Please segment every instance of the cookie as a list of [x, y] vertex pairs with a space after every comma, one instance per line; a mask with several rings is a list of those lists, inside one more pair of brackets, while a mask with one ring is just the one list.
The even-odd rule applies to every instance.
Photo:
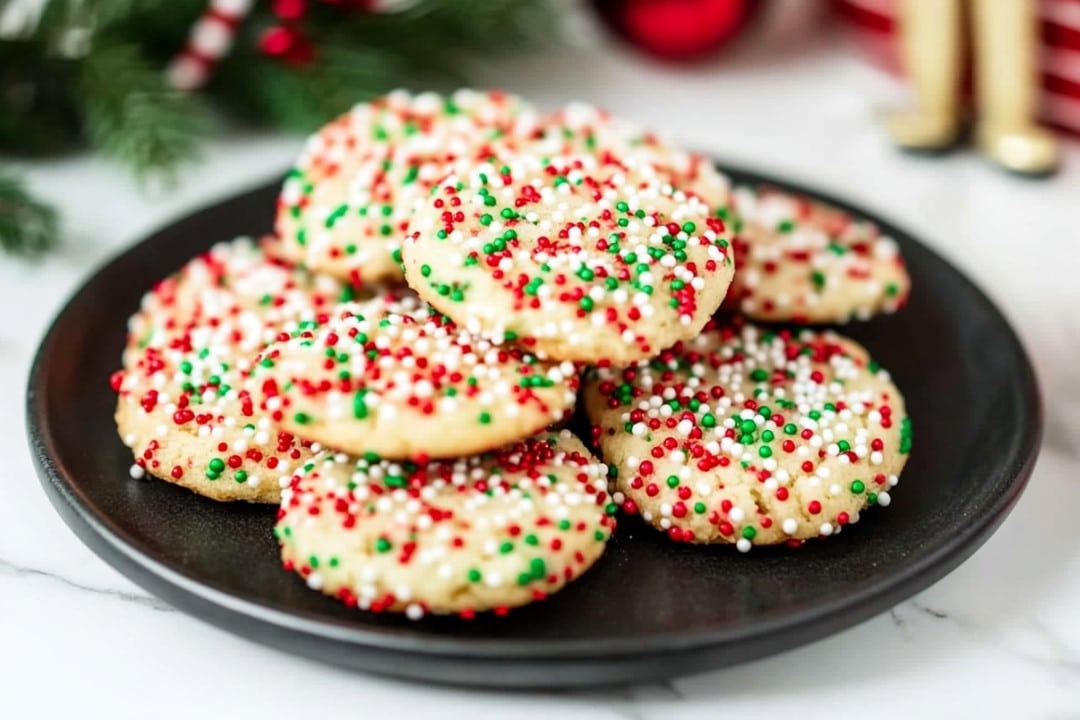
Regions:
[[529, 148], [546, 157], [586, 154], [617, 161], [631, 168], [647, 163], [679, 190], [695, 194], [722, 217], [726, 217], [726, 210], [731, 202], [731, 182], [704, 156], [684, 151], [669, 141], [624, 119], [585, 103], [574, 102], [541, 120], [539, 137]]
[[180, 272], [162, 281], [144, 297], [140, 310], [131, 318], [122, 369], [112, 376], [112, 384], [118, 395], [116, 418], [119, 434], [135, 455], [132, 477], [155, 476], [215, 499], [278, 502], [282, 480], [287, 481], [295, 467], [320, 449], [273, 425], [258, 409], [244, 379], [257, 352], [280, 333], [295, 329], [299, 323], [316, 321], [348, 290], [333, 280], [290, 269], [267, 259], [260, 246], [245, 238], [216, 247], [189, 262]]
[[855, 319], [865, 320], [877, 314], [894, 312], [906, 303], [911, 284], [896, 242], [883, 234], [872, 221], [856, 219], [837, 208], [777, 189], [738, 187], [734, 193], [734, 208], [740, 223], [733, 243], [738, 271], [724, 304], [756, 320], [810, 323], [840, 323]]
[[695, 336], [722, 301], [734, 270], [728, 230], [699, 198], [674, 189], [648, 165], [628, 172], [621, 164], [584, 156], [541, 160], [531, 156], [517, 156], [501, 165], [482, 165], [442, 183], [429, 201], [418, 209], [403, 250], [407, 282], [425, 300], [470, 331], [485, 334], [498, 342], [515, 341], [544, 357], [571, 361], [624, 363], [646, 358], [677, 341]]
[[486, 451], [526, 437], [563, 418], [574, 407], [579, 380], [574, 364], [544, 362], [515, 346], [496, 347], [489, 341], [466, 331], [415, 298], [390, 297], [365, 303], [340, 305], [324, 322], [307, 322], [266, 349], [256, 361], [251, 377], [260, 393], [260, 403], [283, 428], [332, 448], [360, 455], [371, 453], [387, 458], [412, 459], [457, 457]]
[[411, 95], [401, 90], [357, 106], [322, 129], [309, 139], [302, 155], [284, 182], [277, 208], [276, 231], [281, 239], [281, 251], [289, 260], [350, 281], [355, 285], [382, 280], [400, 280], [398, 252], [415, 204], [457, 165], [481, 159], [534, 133], [535, 119], [531, 108], [519, 98], [502, 93], [461, 90], [447, 97], [431, 93]]
[[696, 339], [680, 343], [651, 360], [623, 369], [599, 368], [586, 381], [585, 401], [597, 446], [617, 474], [615, 499], [626, 512], [637, 513], [675, 540], [698, 543], [733, 543], [744, 552], [753, 545], [798, 544], [805, 539], [836, 534], [872, 505], [887, 505], [911, 447], [911, 429], [902, 397], [886, 373], [857, 343], [830, 332], [774, 331], [750, 325], [710, 327]]
[[486, 609], [500, 612], [547, 597], [584, 572], [600, 557], [615, 527], [614, 508], [606, 491], [606, 469], [568, 430], [557, 434], [542, 434], [484, 455], [422, 464], [368, 459], [325, 453], [303, 465], [284, 492], [275, 532], [280, 544], [284, 567], [300, 574], [312, 588], [364, 610], [402, 612], [414, 620], [428, 613], [471, 616]]

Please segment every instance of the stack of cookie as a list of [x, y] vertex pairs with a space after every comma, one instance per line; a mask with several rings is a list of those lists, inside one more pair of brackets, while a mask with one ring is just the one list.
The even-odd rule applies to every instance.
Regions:
[[[837, 533], [871, 504], [886, 505], [911, 444], [902, 396], [860, 346], [829, 331], [758, 328], [752, 321], [836, 322], [898, 309], [909, 286], [896, 246], [869, 224], [771, 189], [732, 189], [708, 162], [593, 108], [576, 104], [544, 117], [512, 95], [460, 91], [449, 97], [397, 93], [360, 106], [314, 135], [282, 188], [274, 238], [217, 245], [150, 291], [130, 324], [123, 369], [114, 376], [119, 433], [135, 455], [132, 476], [152, 475], [216, 499], [280, 503], [276, 532], [284, 563], [312, 587], [359, 608], [408, 614], [499, 612], [545, 597], [586, 571], [601, 556], [620, 512], [639, 515], [678, 542], [787, 545]], [[582, 400], [590, 449], [565, 426]]]

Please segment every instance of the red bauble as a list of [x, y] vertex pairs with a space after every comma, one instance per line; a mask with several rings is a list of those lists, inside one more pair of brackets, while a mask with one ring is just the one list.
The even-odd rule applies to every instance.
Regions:
[[739, 32], [763, 0], [593, 0], [595, 6], [608, 25], [630, 42], [651, 54], [668, 59], [679, 60], [699, 57], [723, 47]]
[[266, 55], [280, 58], [289, 64], [295, 66], [303, 66], [309, 64], [314, 58], [314, 46], [300, 30], [290, 26], [274, 26], [264, 31], [259, 40], [259, 48]]

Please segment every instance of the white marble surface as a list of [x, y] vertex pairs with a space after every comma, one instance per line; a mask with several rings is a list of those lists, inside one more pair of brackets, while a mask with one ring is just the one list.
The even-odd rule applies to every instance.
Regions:
[[829, 39], [770, 51], [755, 48], [691, 69], [656, 66], [618, 51], [580, 52], [503, 63], [488, 70], [492, 81], [550, 106], [572, 97], [588, 99], [638, 118], [721, 157], [819, 185], [901, 220], [980, 282], [1018, 326], [1038, 366], [1047, 400], [1047, 441], [1027, 494], [997, 534], [968, 563], [918, 597], [858, 627], [804, 648], [737, 668], [617, 691], [542, 694], [478, 692], [431, 687], [353, 674], [265, 649], [175, 612], [123, 578], [84, 548], [58, 518], [39, 487], [26, 450], [22, 413], [24, 385], [33, 351], [51, 317], [89, 270], [168, 219], [279, 172], [298, 148], [296, 138], [236, 137], [206, 146], [205, 163], [185, 174], [177, 190], [142, 195], [123, 174], [88, 156], [25, 168], [36, 189], [62, 207], [66, 224], [65, 247], [38, 265], [0, 261], [0, 512], [0, 717], [231, 717], [350, 716], [547, 718], [791, 717], [942, 717], [962, 712], [972, 717], [1080, 718], [1080, 387], [1075, 361], [1080, 345], [1080, 143], [1068, 146], [1068, 170], [1052, 181], [1031, 184], [1002, 175], [965, 152], [935, 162], [899, 156], [883, 142], [871, 115], [896, 89]]

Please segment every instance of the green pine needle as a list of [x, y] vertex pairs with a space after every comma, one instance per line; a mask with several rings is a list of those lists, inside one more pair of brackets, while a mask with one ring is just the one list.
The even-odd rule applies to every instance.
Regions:
[[168, 87], [162, 73], [142, 59], [137, 48], [130, 44], [103, 44], [93, 49], [83, 62], [81, 81], [81, 96], [87, 133], [90, 140], [104, 155], [128, 166], [141, 178], [154, 174], [170, 179], [180, 164], [196, 157], [197, 141], [204, 131], [203, 123], [186, 96]]
[[138, 14], [158, 11], [170, 0], [97, 0], [93, 5], [93, 20], [96, 27], [100, 29], [104, 29], [119, 22], [123, 22]]
[[57, 215], [53, 208], [36, 199], [28, 192], [20, 181], [9, 175], [0, 174], [0, 250], [12, 254], [28, 256], [40, 255], [53, 246], [58, 238], [59, 225]]

